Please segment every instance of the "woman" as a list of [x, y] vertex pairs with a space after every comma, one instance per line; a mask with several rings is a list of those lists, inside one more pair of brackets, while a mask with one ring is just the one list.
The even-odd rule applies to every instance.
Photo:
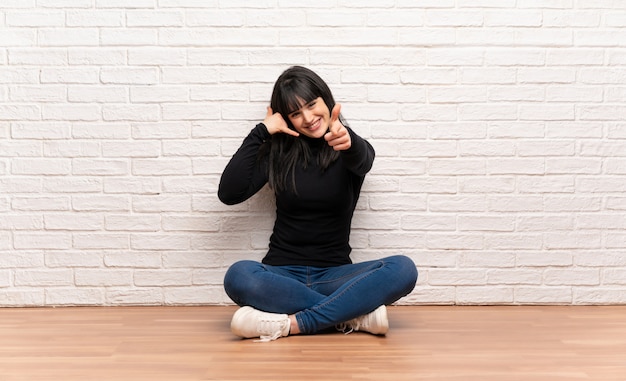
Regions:
[[265, 119], [254, 127], [226, 167], [221, 178], [218, 194], [221, 201], [229, 205], [243, 202], [259, 191], [267, 183], [276, 196], [276, 218], [267, 253], [261, 262], [245, 260], [233, 264], [225, 274], [224, 285], [227, 295], [241, 307], [234, 315], [231, 324], [232, 333], [244, 338], [258, 338], [267, 341], [294, 334], [313, 334], [334, 326], [343, 331], [363, 331], [384, 336], [388, 329], [386, 306], [413, 291], [417, 277], [416, 267], [410, 259], [401, 255], [355, 264], [351, 262], [349, 240], [351, 221], [365, 176], [374, 162], [374, 148], [350, 129], [340, 114], [340, 105], [335, 102], [328, 86], [317, 74], [307, 68], [296, 66], [285, 70], [276, 81]]

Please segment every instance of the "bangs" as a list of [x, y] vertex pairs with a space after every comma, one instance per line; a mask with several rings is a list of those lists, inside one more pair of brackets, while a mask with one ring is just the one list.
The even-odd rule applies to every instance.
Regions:
[[286, 115], [298, 110], [304, 105], [321, 96], [321, 91], [315, 87], [313, 83], [306, 82], [299, 78], [294, 78], [284, 82], [280, 92], [279, 109]]

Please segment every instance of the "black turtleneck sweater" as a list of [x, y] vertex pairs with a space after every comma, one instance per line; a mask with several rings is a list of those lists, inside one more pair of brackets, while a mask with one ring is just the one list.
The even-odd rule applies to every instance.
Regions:
[[[340, 152], [339, 158], [322, 173], [316, 160], [311, 160], [307, 168], [296, 166], [295, 175], [297, 194], [289, 189], [276, 194], [276, 219], [270, 241], [268, 251], [262, 263], [273, 265], [298, 265], [322, 267], [334, 266], [351, 263], [349, 239], [352, 217], [366, 173], [371, 169], [375, 155], [373, 147], [365, 140], [348, 128], [351, 139], [351, 148]], [[263, 143], [271, 137], [264, 124], [260, 122], [247, 136], [224, 170], [219, 186], [218, 196], [224, 204], [232, 205], [245, 201], [261, 189], [268, 181], [267, 159], [258, 157], [259, 149]], [[328, 144], [323, 138], [317, 139], [308, 138], [301, 135], [298, 139], [304, 139], [311, 148], [313, 155], [318, 154], [322, 144]]]

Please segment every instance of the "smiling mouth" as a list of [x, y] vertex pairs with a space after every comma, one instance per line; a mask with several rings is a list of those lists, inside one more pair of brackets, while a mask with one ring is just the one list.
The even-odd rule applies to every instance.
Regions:
[[306, 128], [312, 131], [313, 131], [319, 128], [321, 124], [321, 118], [318, 118], [318, 119]]

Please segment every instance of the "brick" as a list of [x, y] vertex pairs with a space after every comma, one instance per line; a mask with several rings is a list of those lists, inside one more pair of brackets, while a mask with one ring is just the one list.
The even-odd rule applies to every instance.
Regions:
[[484, 25], [488, 27], [539, 27], [542, 25], [543, 15], [541, 11], [521, 11], [518, 10], [514, 11], [488, 11], [484, 16]]
[[[386, 207], [389, 209], [382, 209], [376, 213], [365, 213], [355, 212], [356, 217], [352, 225], [353, 229], [370, 230], [376, 229], [377, 230], [392, 230], [400, 228], [400, 220], [397, 215], [387, 212], [392, 207]], [[408, 207], [406, 209], [417, 210], [424, 210], [424, 207], [404, 205]]]
[[92, 178], [76, 177], [74, 176], [70, 178], [49, 177], [44, 179], [43, 186], [44, 191], [54, 193], [96, 193], [102, 191], [102, 180], [97, 178]]
[[605, 287], [577, 287], [573, 289], [573, 304], [584, 305], [607, 305], [624, 304], [626, 301], [626, 292], [623, 287], [618, 286], [609, 287], [603, 286]]
[[103, 263], [102, 255], [98, 253], [81, 251], [71, 251], [66, 250], [62, 251], [47, 252], [45, 255], [45, 263], [47, 267], [54, 268], [69, 268], [78, 267], [82, 268], [97, 267], [101, 267]]
[[484, 160], [480, 159], [468, 159], [464, 160], [450, 159], [445, 158], [441, 159], [440, 158], [429, 160], [429, 164], [428, 173], [431, 175], [480, 175], [486, 173], [486, 164]]
[[11, 201], [11, 209], [19, 211], [65, 211], [70, 209], [70, 198], [67, 196], [36, 196], [28, 197], [14, 196]]
[[168, 123], [158, 122], [153, 123], [133, 123], [132, 128], [132, 137], [135, 139], [171, 139], [186, 138], [190, 136], [191, 127], [181, 123], [170, 122]]
[[468, 287], [458, 287], [456, 292], [457, 292], [456, 298], [458, 304], [486, 304], [490, 305], [495, 304], [512, 304], [514, 297], [514, 289], [510, 287], [477, 287], [472, 286]]
[[111, 122], [110, 123], [76, 124], [71, 129], [72, 133], [71, 133], [74, 138], [83, 139], [105, 139], [109, 140], [128, 139], [131, 135], [131, 127], [126, 123], [121, 122], [117, 123]]
[[92, 28], [87, 27], [83, 28], [51, 28], [45, 29], [43, 28], [38, 30], [38, 42], [40, 46], [49, 47], [71, 47], [82, 46], [91, 47], [98, 46], [99, 42], [99, 34], [97, 28]]
[[425, 142], [416, 141], [408, 142], [399, 144], [399, 148], [396, 152], [402, 157], [453, 157], [457, 156], [457, 144], [453, 141], [446, 141], [443, 140], [439, 141], [423, 141]]
[[443, 214], [436, 215], [430, 214], [407, 214], [402, 217], [401, 225], [403, 230], [436, 231], [454, 231], [456, 228], [456, 217]]
[[473, 176], [460, 180], [458, 188], [461, 193], [513, 193], [515, 186], [515, 179], [512, 177], [503, 177], [489, 176], [485, 177], [479, 176]]
[[137, 159], [132, 162], [132, 173], [139, 176], [172, 175], [189, 175], [191, 167], [189, 159], [181, 158], [170, 158], [166, 159]]
[[370, 248], [379, 249], [411, 249], [418, 248], [422, 249], [426, 248], [425, 243], [426, 235], [422, 233], [404, 232], [400, 233], [394, 232], [379, 233], [375, 232], [371, 232], [369, 235]]
[[119, 305], [127, 305], [131, 306], [144, 305], [164, 305], [163, 296], [163, 289], [158, 287], [152, 288], [127, 288], [129, 287], [119, 288], [112, 287], [106, 289], [105, 299], [107, 304], [118, 306]]
[[499, 231], [506, 232], [510, 232], [514, 230], [515, 224], [515, 219], [509, 216], [487, 215], [481, 215], [477, 216], [458, 216], [458, 229], [461, 231], [486, 231], [495, 232]]
[[131, 121], [142, 122], [157, 121], [159, 120], [160, 110], [159, 106], [155, 105], [110, 105], [106, 106], [103, 106], [102, 113], [102, 118], [106, 121], [118, 122], [119, 121]]
[[131, 29], [123, 28], [99, 28], [100, 32], [100, 42], [101, 46], [109, 47], [122, 46], [155, 46], [159, 40], [158, 31], [147, 28], [135, 28]]
[[24, 270], [20, 269], [15, 271], [15, 286], [33, 286], [37, 287], [58, 286], [68, 286], [73, 284], [73, 271], [69, 269], [39, 270]]
[[556, 304], [571, 304], [573, 301], [573, 290], [569, 287], [559, 287], [523, 286], [521, 287], [517, 287], [514, 292], [516, 303], [525, 304], [547, 304], [551, 305]]
[[96, 10], [95, 11], [91, 10], [88, 11], [84, 10], [79, 10], [75, 11], [70, 11], [66, 12], [65, 19], [66, 26], [73, 27], [120, 27], [124, 25], [125, 17], [126, 15], [120, 11]]
[[157, 270], [134, 270], [133, 279], [135, 285], [141, 287], [153, 287], [160, 286], [158, 287], [169, 286], [188, 286], [192, 284], [192, 275], [190, 271], [186, 270], [168, 270], [161, 269]]
[[430, 10], [429, 10], [426, 13], [426, 17], [425, 24], [430, 27], [473, 27], [482, 26], [484, 22], [482, 12], [470, 11]]
[[127, 251], [119, 251], [115, 252], [107, 252], [104, 256], [104, 262], [107, 267], [136, 268], [152, 269], [161, 267], [162, 260], [160, 252], [152, 252], [148, 251], [144, 252], [140, 251], [140, 252], [135, 251], [132, 254]]
[[201, 99], [190, 97], [190, 91], [187, 87], [171, 86], [135, 86], [130, 88], [130, 100], [134, 103], [154, 103], [177, 102], [187, 102], [190, 98], [193, 100], [208, 100], [206, 99]]
[[36, 141], [31, 141], [21, 142], [16, 140], [11, 142], [4, 142], [0, 141], [0, 157], [34, 157], [41, 156], [41, 143]]
[[115, 287], [128, 286], [132, 285], [133, 274], [130, 270], [104, 269], [75, 269], [75, 285], [82, 287]]
[[41, 111], [39, 107], [34, 105], [4, 105], [0, 104], [0, 119], [7, 121], [11, 121], [38, 120], [41, 118]]
[[125, 194], [150, 194], [155, 195], [160, 193], [161, 188], [160, 181], [155, 178], [144, 178], [146, 177], [138, 178], [123, 177], [121, 178], [104, 178], [104, 192], [114, 194], [124, 193]]
[[208, 105], [185, 103], [179, 104], [166, 104], [162, 106], [162, 114], [163, 120], [214, 120], [218, 120], [220, 115], [220, 108], [216, 105]]
[[72, 160], [72, 173], [76, 175], [112, 176], [125, 175], [129, 174], [129, 164], [127, 160], [102, 159], [75, 158], [77, 159]]
[[24, 102], [30, 101], [31, 102], [62, 102], [67, 99], [65, 87], [63, 86], [21, 86], [11, 87], [9, 91], [9, 99], [13, 101]]
[[596, 249], [602, 246], [602, 237], [596, 233], [590, 232], [584, 232], [578, 231], [576, 232], [554, 232], [545, 234], [545, 247], [549, 249]]
[[125, 103], [128, 99], [128, 91], [126, 88], [119, 86], [109, 86], [105, 87], [99, 86], [72, 86], [67, 88], [67, 98], [70, 102], [83, 103]]
[[[184, 25], [184, 14], [179, 11], [170, 11], [138, 10], [132, 10], [127, 12], [126, 13], [126, 25], [129, 27], [179, 27]], [[192, 12], [189, 16], [193, 18], [196, 12]]]
[[73, 235], [73, 248], [79, 250], [104, 249], [111, 250], [115, 249], [118, 250], [129, 249], [129, 241], [128, 234], [98, 233], [77, 233]]
[[529, 195], [520, 196], [516, 195], [495, 195], [488, 198], [488, 210], [492, 212], [539, 212], [544, 210], [544, 201], [542, 197]]
[[100, 70], [100, 80], [106, 84], [122, 84], [145, 85], [152, 85], [157, 83], [158, 74], [156, 69], [152, 68], [130, 67], [124, 68], [104, 68]]
[[154, 8], [155, 6], [155, 0], [136, 0], [131, 3], [123, 0], [96, 0], [96, 8], [118, 8], [131, 9]]
[[101, 110], [98, 105], [90, 104], [80, 105], [82, 104], [44, 104], [42, 111], [43, 120], [60, 121], [87, 122], [100, 120], [101, 116]]
[[[185, 46], [203, 47], [208, 46], [217, 46], [217, 38], [215, 30], [210, 28], [203, 28], [171, 29], [167, 28], [160, 31], [159, 30], [157, 39], [158, 45], [165, 46], [172, 46], [176, 47]], [[134, 45], [153, 45], [156, 43], [145, 43], [153, 38], [151, 29], [146, 29], [145, 36], [136, 39]], [[112, 35], [110, 39], [111, 43], [115, 42], [116, 35]]]
[[223, 249], [227, 250], [238, 249], [249, 249], [250, 245], [250, 238], [245, 234], [238, 232], [232, 233], [212, 233], [192, 238], [192, 247], [196, 250], [205, 249], [218, 250]]
[[462, 156], [478, 157], [485, 156], [483, 157], [494, 156], [513, 156], [516, 148], [513, 142], [501, 140], [497, 142], [495, 141], [488, 142], [481, 140], [480, 141], [474, 140], [467, 140], [459, 143], [459, 154]]
[[222, 261], [216, 256], [210, 256], [204, 251], [189, 251], [185, 252], [181, 252], [163, 253], [163, 267], [168, 268], [218, 268], [222, 266]]
[[80, 215], [58, 214], [46, 214], [44, 217], [44, 223], [45, 229], [49, 231], [52, 230], [93, 231], [101, 230], [104, 226], [102, 217], [91, 215]]
[[157, 142], [145, 141], [135, 141], [131, 142], [105, 142], [102, 147], [102, 156], [106, 157], [125, 158], [151, 158], [158, 157], [161, 153], [161, 147]]
[[125, 49], [107, 48], [100, 47], [96, 48], [81, 48], [71, 47], [67, 49], [67, 55], [69, 63], [73, 65], [123, 65], [127, 63], [127, 54]]
[[0, 84], [35, 84], [39, 82], [39, 71], [37, 70], [26, 68], [0, 68]]
[[134, 212], [186, 212], [191, 210], [191, 198], [188, 196], [182, 196], [178, 195], [174, 196], [170, 195], [163, 195], [155, 194], [157, 195], [139, 196], [134, 196], [132, 199], [132, 207]]
[[[420, 10], [392, 9], [387, 10], [379, 10], [374, 13], [368, 14], [364, 24], [370, 27], [416, 27], [424, 25], [425, 17], [424, 11]], [[363, 24], [363, 19], [357, 19], [355, 25]], [[340, 22], [337, 26], [341, 26]]]
[[49, 158], [45, 159], [33, 158], [21, 158], [12, 160], [11, 167], [11, 173], [17, 175], [66, 175], [70, 173], [71, 163], [68, 159], [61, 159]]
[[487, 101], [487, 88], [483, 87], [469, 86], [449, 86], [443, 87], [430, 87], [428, 91], [428, 100], [433, 103], [464, 103], [483, 102]]
[[104, 289], [100, 288], [80, 288], [61, 287], [57, 288], [50, 288], [45, 290], [45, 306], [102, 306], [104, 303]]
[[96, 142], [61, 141], [51, 141], [49, 142], [44, 142], [44, 156], [49, 157], [69, 158], [92, 157], [99, 156], [100, 150], [100, 144]]
[[80, 195], [72, 196], [72, 206], [75, 211], [129, 211], [129, 201], [127, 197], [121, 196], [115, 196], [94, 194], [85, 196]]
[[194, 270], [192, 276], [193, 281], [193, 285], [208, 285], [221, 286], [223, 283], [225, 271], [224, 270], [206, 269], [200, 270]]
[[521, 233], [523, 234], [509, 233], [505, 233], [501, 234], [489, 234], [485, 239], [485, 248], [492, 250], [538, 250], [542, 248], [544, 240], [541, 234]]
[[1, 238], [0, 245], [0, 250], [6, 250], [13, 249], [14, 245], [13, 244], [13, 240], [12, 233], [9, 231], [0, 231], [0, 240]]
[[224, 303], [227, 299], [221, 286], [207, 286], [203, 287], [176, 287], [166, 288], [164, 291], [164, 298], [165, 304], [172, 305], [204, 305], [218, 302]]
[[[221, 220], [214, 217], [203, 217], [183, 216], [179, 217], [173, 216], [163, 217], [162, 225], [164, 231], [181, 231], [204, 232], [216, 232], [220, 230]], [[228, 230], [225, 226], [223, 229]], [[257, 225], [253, 225], [252, 229]], [[239, 224], [236, 225], [241, 228]]]
[[[31, 178], [25, 177], [26, 178], [14, 179], [0, 179], [0, 193], [8, 194], [11, 193], [40, 193], [42, 188], [40, 179], [36, 177]], [[0, 210], [4, 208], [0, 208]]]
[[15, 28], [11, 29], [7, 28], [3, 28], [3, 32], [0, 36], [0, 44], [5, 47], [27, 47], [36, 45], [37, 37], [37, 29], [19, 28], [21, 29]]
[[0, 306], [7, 307], [38, 307], [44, 305], [44, 292], [42, 289], [22, 288], [12, 288], [14, 289], [4, 290], [0, 295]]
[[105, 216], [105, 224], [106, 230], [113, 231], [148, 231], [155, 232], [160, 230], [161, 224], [161, 217], [158, 215], [149, 214], [133, 215], [114, 214]]
[[182, 234], [154, 234], [148, 233], [144, 234], [132, 233], [130, 240], [132, 249], [141, 250], [187, 250], [191, 248], [190, 241], [190, 237]]

